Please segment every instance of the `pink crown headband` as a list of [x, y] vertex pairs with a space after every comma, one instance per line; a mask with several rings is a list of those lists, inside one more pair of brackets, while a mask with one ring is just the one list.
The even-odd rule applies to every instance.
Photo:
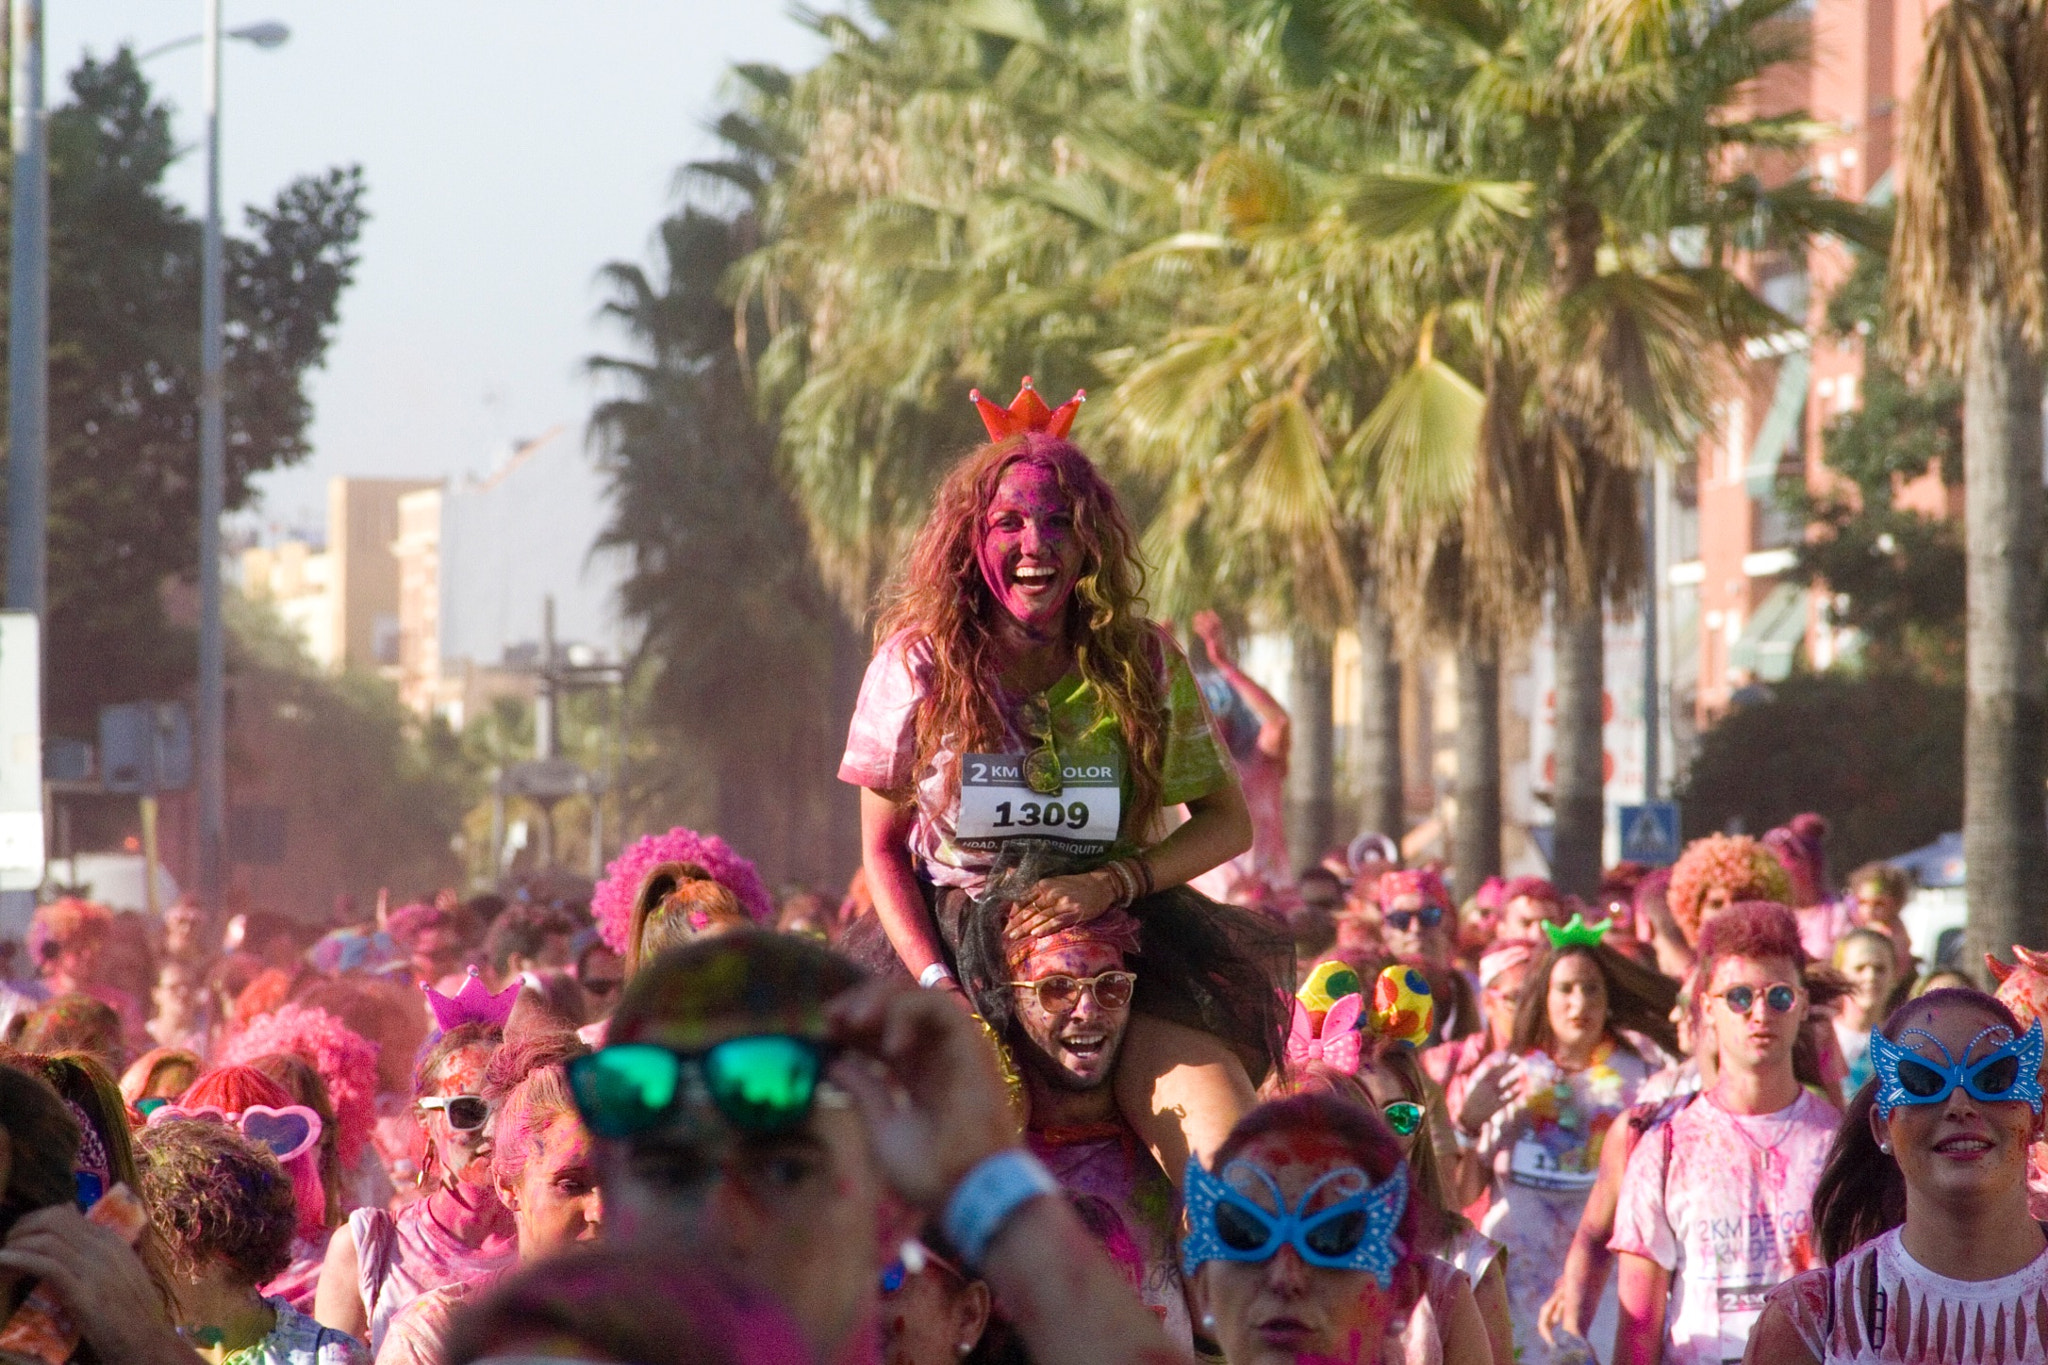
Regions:
[[472, 966], [460, 991], [452, 997], [425, 985], [423, 989], [439, 1030], [446, 1033], [464, 1024], [477, 1023], [502, 1030], [517, 1000], [519, 985], [517, 980], [494, 996], [485, 985], [476, 967]]

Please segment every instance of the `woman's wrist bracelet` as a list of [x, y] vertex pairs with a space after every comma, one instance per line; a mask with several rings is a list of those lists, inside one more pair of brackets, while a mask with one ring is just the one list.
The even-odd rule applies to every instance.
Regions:
[[943, 1230], [968, 1267], [979, 1269], [995, 1237], [1024, 1205], [1043, 1195], [1058, 1194], [1061, 1186], [1038, 1158], [1019, 1146], [1000, 1151], [976, 1164], [959, 1182], [947, 1200], [942, 1220]]
[[948, 966], [942, 962], [933, 962], [919, 974], [918, 983], [923, 989], [931, 989], [942, 984], [955, 982], [956, 978]]

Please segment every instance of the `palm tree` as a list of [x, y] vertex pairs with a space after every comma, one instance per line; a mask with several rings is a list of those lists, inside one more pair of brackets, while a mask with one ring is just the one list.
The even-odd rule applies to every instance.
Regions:
[[[1636, 492], [1646, 460], [1689, 443], [1746, 336], [1795, 324], [1766, 310], [1729, 270], [1737, 249], [1795, 245], [1804, 219], [1823, 212], [1802, 185], [1763, 189], [1743, 161], [1754, 150], [1797, 148], [1812, 131], [1800, 118], [1746, 116], [1740, 98], [1759, 72], [1797, 52], [1797, 29], [1781, 19], [1793, 0], [1745, 0], [1728, 6], [1696, 0], [1405, 0], [1395, 4], [1332, 0], [1342, 8], [1340, 64], [1372, 75], [1358, 102], [1403, 132], [1418, 168], [1529, 186], [1529, 211], [1501, 241], [1500, 297], [1516, 302], [1490, 340], [1489, 429], [1505, 444], [1493, 457], [1514, 510], [1515, 545], [1541, 568], [1553, 602], [1559, 642], [1555, 878], [1564, 889], [1589, 894], [1597, 880], [1604, 813], [1601, 752], [1602, 612], [1640, 589], [1644, 567]], [[1503, 558], [1496, 567], [1519, 574], [1525, 567]], [[1518, 411], [1504, 410], [1509, 393], [1520, 393]]]
[[2043, 252], [2048, 229], [2048, 26], [2036, 0], [1954, 0], [1927, 20], [1925, 60], [1908, 109], [1900, 156], [1898, 213], [1889, 284], [1894, 340], [1914, 359], [1960, 371], [1963, 386], [1967, 617], [1964, 830], [1971, 951], [2003, 951], [2014, 942], [2041, 942], [2043, 905], [2048, 893], [2048, 812], [2043, 806], [2044, 725], [2048, 725], [2042, 650], [2042, 364], [2048, 297]]
[[635, 665], [650, 720], [666, 737], [664, 769], [650, 777], [670, 817], [704, 822], [749, 851], [773, 875], [831, 885], [858, 856], [843, 796], [831, 777], [853, 696], [845, 681], [857, 649], [808, 557], [803, 525], [778, 479], [774, 429], [757, 420], [746, 390], [723, 280], [749, 242], [752, 221], [687, 208], [662, 224], [658, 274], [633, 263], [613, 263], [601, 273], [611, 295], [602, 312], [632, 343], [632, 354], [591, 358], [588, 369], [611, 391], [590, 418], [590, 437], [609, 476], [612, 511], [598, 548], [626, 553], [631, 564], [620, 604], [642, 633]]

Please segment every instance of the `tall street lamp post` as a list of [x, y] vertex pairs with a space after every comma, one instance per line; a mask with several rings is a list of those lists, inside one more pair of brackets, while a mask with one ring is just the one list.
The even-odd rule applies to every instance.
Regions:
[[[222, 907], [225, 878], [225, 650], [221, 564], [221, 523], [225, 489], [224, 268], [220, 183], [221, 21], [222, 0], [205, 0], [202, 112], [206, 145], [206, 199], [201, 279], [200, 506], [200, 622], [197, 735], [199, 891], [204, 904], [216, 912]], [[261, 47], [275, 47], [289, 36], [283, 24], [265, 23], [234, 32]]]
[[47, 168], [44, 122], [42, 0], [13, 0], [11, 17], [10, 80], [12, 171], [9, 313], [8, 517], [6, 607], [44, 616], [45, 594], [48, 257]]

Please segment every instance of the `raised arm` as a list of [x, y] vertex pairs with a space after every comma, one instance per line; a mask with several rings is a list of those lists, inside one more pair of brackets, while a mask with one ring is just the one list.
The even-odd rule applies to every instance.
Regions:
[[1284, 706], [1264, 688], [1237, 666], [1229, 650], [1220, 618], [1212, 610], [1196, 613], [1193, 623], [1194, 630], [1202, 639], [1213, 665], [1262, 723], [1257, 748], [1268, 758], [1284, 761], [1291, 750], [1291, 718]]
[[[1028, 1169], [1033, 1164], [1016, 1142], [1012, 1118], [991, 1050], [973, 1024], [931, 994], [875, 983], [833, 1000], [827, 1010], [834, 1037], [854, 1054], [835, 1063], [832, 1077], [851, 1093], [868, 1126], [872, 1150], [899, 1195], [912, 1207], [953, 1220], [955, 1202], [975, 1203], [976, 1183], [969, 1180], [995, 1159]], [[1168, 1365], [1186, 1361], [1055, 1188], [1026, 1193], [1021, 1202], [989, 1199], [985, 1188], [974, 1212], [992, 1226], [976, 1268], [991, 1287], [1039, 1365]]]

